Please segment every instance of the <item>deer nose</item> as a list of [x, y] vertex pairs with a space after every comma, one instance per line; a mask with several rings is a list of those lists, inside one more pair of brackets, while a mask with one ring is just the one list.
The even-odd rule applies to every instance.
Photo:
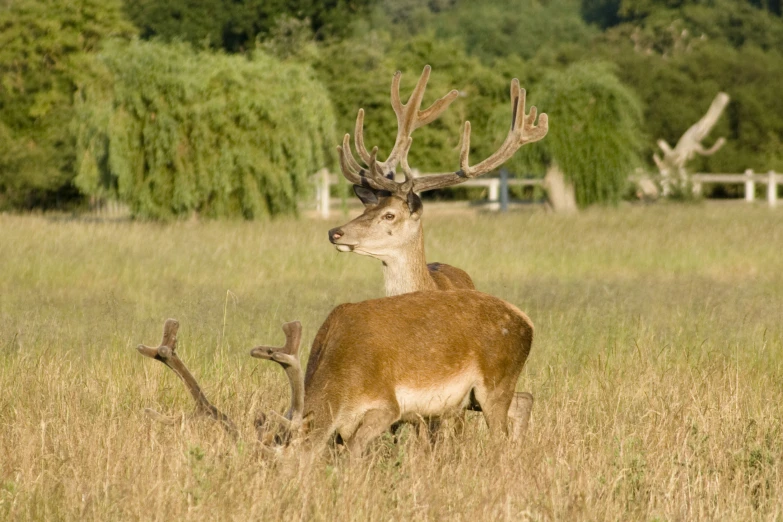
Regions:
[[344, 234], [344, 233], [339, 227], [329, 230], [329, 236], [330, 242], [334, 243], [337, 240], [341, 238]]

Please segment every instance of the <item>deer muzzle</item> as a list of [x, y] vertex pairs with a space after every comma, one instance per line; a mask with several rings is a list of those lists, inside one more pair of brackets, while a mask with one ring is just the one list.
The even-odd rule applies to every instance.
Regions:
[[331, 243], [335, 245], [338, 251], [343, 252], [348, 252], [352, 251], [355, 245], [346, 243], [340, 241], [345, 235], [344, 231], [339, 227], [329, 230], [329, 239]]

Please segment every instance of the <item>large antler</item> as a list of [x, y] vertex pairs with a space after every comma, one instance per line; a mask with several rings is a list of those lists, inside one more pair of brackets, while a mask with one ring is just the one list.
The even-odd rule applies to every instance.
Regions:
[[514, 78], [511, 83], [512, 118], [510, 129], [504, 142], [496, 152], [476, 165], [470, 166], [469, 161], [470, 139], [471, 128], [469, 120], [464, 125], [460, 158], [460, 170], [453, 173], [422, 177], [413, 180], [413, 191], [420, 192], [443, 188], [461, 183], [469, 179], [494, 170], [511, 158], [521, 146], [538, 141], [544, 138], [548, 131], [548, 116], [543, 112], [538, 119], [538, 125], [535, 124], [537, 113], [537, 108], [533, 106], [528, 114], [525, 113], [526, 91], [520, 88], [518, 79]]
[[[217, 420], [233, 437], [238, 435], [237, 429], [233, 422], [213, 405], [208, 400], [194, 377], [178, 356], [176, 351], [179, 322], [174, 319], [168, 319], [164, 322], [162, 343], [156, 348], [138, 344], [137, 349], [142, 355], [162, 362], [172, 370], [185, 384], [196, 403], [196, 414], [205, 415]], [[164, 423], [171, 423], [170, 419], [150, 409], [146, 409], [147, 414]]]
[[[458, 91], [452, 90], [423, 111], [420, 108], [431, 70], [430, 66], [426, 65], [407, 103], [403, 104], [400, 97], [400, 88], [401, 71], [397, 71], [393, 77], [391, 91], [391, 103], [397, 118], [398, 130], [395, 144], [385, 162], [377, 161], [377, 147], [373, 148], [372, 152], [368, 152], [364, 142], [363, 132], [364, 110], [360, 109], [357, 116], [355, 131], [355, 146], [362, 161], [367, 165], [366, 169], [362, 168], [353, 156], [350, 147], [350, 134], [345, 134], [342, 146], [338, 146], [342, 171], [348, 180], [357, 185], [368, 186], [377, 190], [386, 190], [392, 192], [406, 192], [411, 188], [412, 175], [407, 161], [407, 157], [412, 141], [411, 134], [417, 129], [434, 121], [458, 96]], [[395, 182], [392, 173], [399, 163], [406, 178], [402, 184]]]
[[[431, 122], [439, 116], [458, 95], [458, 91], [453, 90], [423, 111], [419, 110], [431, 69], [428, 64], [424, 70], [406, 105], [401, 103], [399, 93], [400, 72], [395, 73], [392, 83], [391, 102], [398, 120], [398, 132], [394, 147], [385, 163], [377, 160], [378, 147], [374, 147], [370, 153], [366, 150], [363, 134], [364, 110], [360, 109], [357, 117], [355, 129], [355, 145], [358, 153], [367, 168], [363, 168], [355, 159], [350, 148], [350, 134], [345, 134], [342, 146], [338, 146], [341, 167], [345, 177], [354, 184], [404, 195], [411, 191], [420, 192], [452, 186], [496, 169], [510, 158], [523, 145], [541, 140], [548, 133], [548, 119], [545, 113], [541, 114], [536, 126], [537, 109], [532, 106], [529, 113], [525, 112], [526, 91], [520, 88], [518, 78], [511, 81], [512, 118], [509, 132], [504, 142], [496, 152], [476, 165], [470, 167], [469, 158], [471, 125], [468, 120], [464, 124], [460, 157], [460, 170], [452, 173], [429, 176], [414, 179], [407, 160], [412, 141], [411, 135], [414, 130]], [[393, 171], [399, 163], [405, 178], [400, 184], [395, 181]]]
[[277, 415], [280, 422], [289, 430], [296, 431], [301, 427], [304, 405], [304, 380], [301, 365], [299, 361], [298, 353], [301, 339], [302, 327], [299, 321], [286, 323], [282, 326], [286, 339], [284, 346], [280, 347], [259, 346], [252, 349], [250, 353], [252, 357], [274, 361], [282, 366], [290, 382], [292, 396], [290, 406], [284, 417]]

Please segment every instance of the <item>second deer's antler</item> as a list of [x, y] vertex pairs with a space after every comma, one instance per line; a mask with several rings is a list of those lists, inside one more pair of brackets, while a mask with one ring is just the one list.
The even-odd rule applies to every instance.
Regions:
[[286, 337], [286, 343], [281, 347], [258, 346], [252, 349], [250, 353], [252, 357], [274, 361], [281, 365], [288, 376], [291, 388], [291, 404], [284, 418], [276, 413], [277, 418], [284, 426], [292, 431], [298, 430], [302, 423], [304, 404], [304, 379], [298, 353], [301, 339], [302, 327], [300, 321], [285, 323], [282, 327]]
[[[158, 360], [170, 368], [185, 384], [196, 403], [196, 413], [208, 416], [220, 422], [227, 432], [233, 436], [237, 436], [237, 429], [233, 422], [213, 405], [208, 400], [194, 377], [178, 356], [176, 351], [179, 322], [174, 319], [168, 319], [164, 322], [162, 343], [157, 347], [151, 347], [144, 345], [138, 345], [137, 350], [143, 355]], [[169, 424], [170, 419], [148, 408], [147, 413], [156, 419]]]

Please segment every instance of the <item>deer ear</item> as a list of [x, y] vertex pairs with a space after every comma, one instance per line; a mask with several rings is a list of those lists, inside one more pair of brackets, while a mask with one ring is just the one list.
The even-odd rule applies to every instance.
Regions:
[[358, 185], [353, 185], [353, 189], [355, 194], [365, 206], [373, 206], [379, 203], [378, 193], [371, 188], [365, 187]]
[[418, 220], [420, 216], [423, 209], [423, 205], [421, 200], [419, 196], [412, 191], [408, 193], [407, 199], [407, 203], [411, 216]]
[[377, 190], [372, 188], [359, 185], [353, 185], [353, 191], [366, 207], [374, 206], [379, 204], [381, 198], [386, 198], [391, 196], [391, 192], [384, 190]]

